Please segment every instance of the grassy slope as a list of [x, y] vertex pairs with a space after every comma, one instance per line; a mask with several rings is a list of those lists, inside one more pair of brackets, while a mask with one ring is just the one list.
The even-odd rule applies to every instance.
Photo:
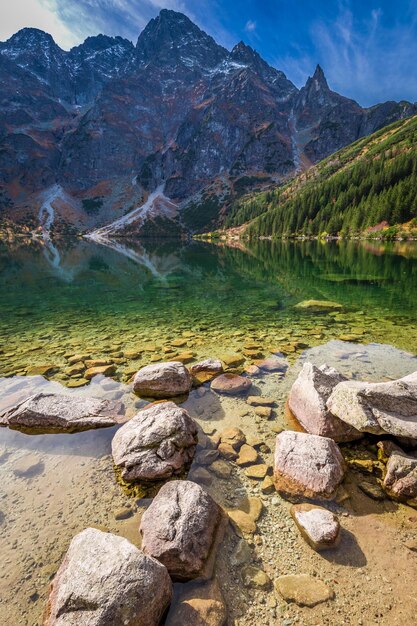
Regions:
[[244, 233], [250, 236], [276, 236], [338, 234], [351, 236], [374, 228], [388, 236], [398, 235], [399, 229], [393, 225], [409, 222], [408, 231], [417, 225], [417, 116], [395, 123], [337, 152], [283, 186], [261, 193], [248, 195], [235, 202], [225, 224], [229, 228], [245, 225]]

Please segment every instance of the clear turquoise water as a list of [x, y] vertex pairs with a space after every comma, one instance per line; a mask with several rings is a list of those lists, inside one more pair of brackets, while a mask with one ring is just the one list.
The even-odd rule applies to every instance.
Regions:
[[[417, 247], [412, 244], [379, 245], [374, 243], [330, 242], [277, 243], [262, 241], [245, 250], [195, 242], [187, 243], [172, 241], [148, 243], [115, 250], [85, 241], [81, 241], [67, 251], [61, 251], [59, 265], [42, 251], [25, 248], [12, 253], [6, 248], [0, 249], [1, 335], [0, 374], [22, 373], [30, 365], [53, 363], [62, 366], [64, 353], [86, 350], [98, 357], [114, 348], [142, 350], [145, 343], [154, 342], [159, 349], [187, 330], [196, 335], [185, 347], [199, 354], [240, 350], [243, 340], [238, 340], [239, 332], [267, 347], [298, 338], [313, 344], [361, 329], [365, 340], [388, 342], [411, 351], [417, 351], [416, 311], [417, 299]], [[344, 306], [343, 313], [335, 315], [305, 315], [293, 308], [298, 301], [313, 299], [336, 301]], [[319, 340], [312, 335], [324, 334]]]

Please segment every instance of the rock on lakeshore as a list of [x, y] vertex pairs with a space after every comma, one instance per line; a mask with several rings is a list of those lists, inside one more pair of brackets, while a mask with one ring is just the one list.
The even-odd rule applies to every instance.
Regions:
[[188, 481], [171, 481], [163, 486], [143, 515], [140, 526], [140, 532], [142, 536], [142, 548], [144, 553], [154, 557], [165, 566], [173, 579], [183, 581], [198, 578], [209, 578], [212, 572], [214, 552], [216, 537], [223, 515], [221, 509], [211, 497], [198, 484]]
[[278, 578], [275, 584], [277, 590], [287, 602], [293, 602], [300, 606], [314, 607], [318, 604], [332, 599], [334, 595], [333, 591], [322, 581], [317, 578], [303, 574], [297, 575], [285, 575]]
[[337, 517], [332, 512], [320, 507], [310, 504], [305, 503], [291, 506], [291, 514], [301, 534], [306, 541], [314, 550], [319, 551], [337, 546], [340, 536], [340, 524]]
[[245, 392], [249, 390], [252, 385], [252, 381], [248, 378], [230, 373], [226, 373], [219, 376], [212, 381], [211, 385], [211, 389], [216, 392], [228, 395], [237, 395]]
[[134, 392], [143, 397], [158, 398], [167, 398], [176, 397], [184, 394], [188, 394], [192, 385], [192, 381], [191, 376], [187, 368], [180, 362], [174, 361], [170, 362], [158, 363], [146, 366], [138, 371], [134, 378], [133, 386]]
[[172, 584], [167, 571], [158, 561], [144, 554], [124, 538], [88, 527], [73, 538], [66, 555], [51, 585], [51, 589], [44, 617], [44, 626], [142, 626], [158, 626], [160, 621], [172, 598]]
[[197, 443], [197, 426], [186, 410], [178, 406], [173, 402], [163, 402], [148, 407], [140, 411], [128, 422], [117, 431], [112, 441], [112, 452], [114, 463], [122, 469], [122, 478], [127, 481], [152, 481], [165, 479], [182, 472], [187, 465], [191, 463], [194, 456]]
[[340, 442], [352, 441], [359, 438], [363, 435], [354, 428], [331, 413], [327, 408], [326, 403], [332, 391], [338, 383], [347, 380], [335, 369], [330, 367], [325, 364], [318, 368], [311, 363], [305, 363], [290, 392], [288, 403], [289, 407], [296, 418], [308, 433], [328, 437]]
[[417, 506], [417, 455], [408, 455], [401, 451], [394, 450], [390, 456], [387, 463], [385, 476], [383, 486], [387, 493], [394, 499]]
[[171, 609], [166, 622], [166, 626], [226, 626], [227, 614], [225, 603], [219, 586], [215, 580], [202, 585], [199, 584], [190, 589], [183, 591]]
[[336, 443], [331, 439], [294, 431], [284, 431], [276, 437], [276, 442], [274, 466], [274, 481], [277, 491], [289, 496], [327, 499], [333, 497], [337, 488], [343, 479], [345, 474], [346, 468], [344, 460]]
[[15, 430], [44, 433], [74, 432], [97, 428], [113, 426], [118, 423], [122, 423], [125, 419], [120, 413], [123, 407], [121, 403], [117, 403], [102, 399], [79, 397], [73, 395], [38, 393], [31, 396], [24, 401], [4, 412], [0, 417], [0, 425], [9, 427]]
[[372, 383], [353, 381], [341, 382], [333, 390], [327, 402], [328, 409], [335, 415], [361, 432], [367, 432], [377, 434], [389, 434], [399, 437], [417, 439], [417, 371], [409, 376], [393, 381], [381, 383]]

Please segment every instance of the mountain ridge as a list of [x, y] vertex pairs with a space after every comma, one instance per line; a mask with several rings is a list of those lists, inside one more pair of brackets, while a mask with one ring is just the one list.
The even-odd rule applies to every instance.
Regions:
[[[354, 101], [331, 91], [320, 65], [300, 90], [279, 70], [272, 67], [252, 48], [241, 41], [229, 52], [182, 13], [164, 9], [140, 33], [136, 45], [120, 37], [94, 36], [69, 51], [63, 51], [46, 32], [24, 28], [0, 45], [0, 209], [19, 216], [39, 205], [40, 193], [58, 183], [79, 207], [79, 228], [91, 224], [100, 226], [125, 214], [163, 184], [165, 194], [181, 208], [198, 204], [198, 196], [219, 185], [224, 189], [218, 198], [218, 212], [210, 211], [205, 221], [205, 203], [200, 203], [201, 214], [197, 220], [202, 228], [208, 228], [229, 205], [221, 197], [235, 197], [246, 183], [265, 186], [283, 182], [289, 176], [387, 123], [417, 112], [417, 105], [409, 103], [384, 103], [365, 109]], [[104, 207], [93, 215], [83, 215], [83, 201], [96, 200]], [[194, 229], [192, 221], [186, 228]]]

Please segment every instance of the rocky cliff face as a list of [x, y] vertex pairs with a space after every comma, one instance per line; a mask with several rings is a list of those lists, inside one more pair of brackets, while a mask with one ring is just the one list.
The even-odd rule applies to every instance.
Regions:
[[37, 193], [56, 183], [80, 201], [99, 198], [106, 210], [97, 210], [92, 220], [99, 224], [125, 213], [138, 198], [164, 184], [165, 194], [181, 206], [216, 180], [221, 180], [233, 194], [243, 181], [277, 182], [355, 140], [397, 119], [417, 112], [415, 104], [391, 102], [364, 109], [355, 102], [331, 91], [320, 66], [300, 91], [282, 73], [271, 67], [252, 49], [241, 42], [230, 53], [180, 13], [164, 9], [141, 33], [135, 46], [127, 40], [99, 35], [66, 52], [57, 46], [50, 35], [36, 29], [23, 29], [0, 45], [0, 202], [9, 207], [34, 201]]

